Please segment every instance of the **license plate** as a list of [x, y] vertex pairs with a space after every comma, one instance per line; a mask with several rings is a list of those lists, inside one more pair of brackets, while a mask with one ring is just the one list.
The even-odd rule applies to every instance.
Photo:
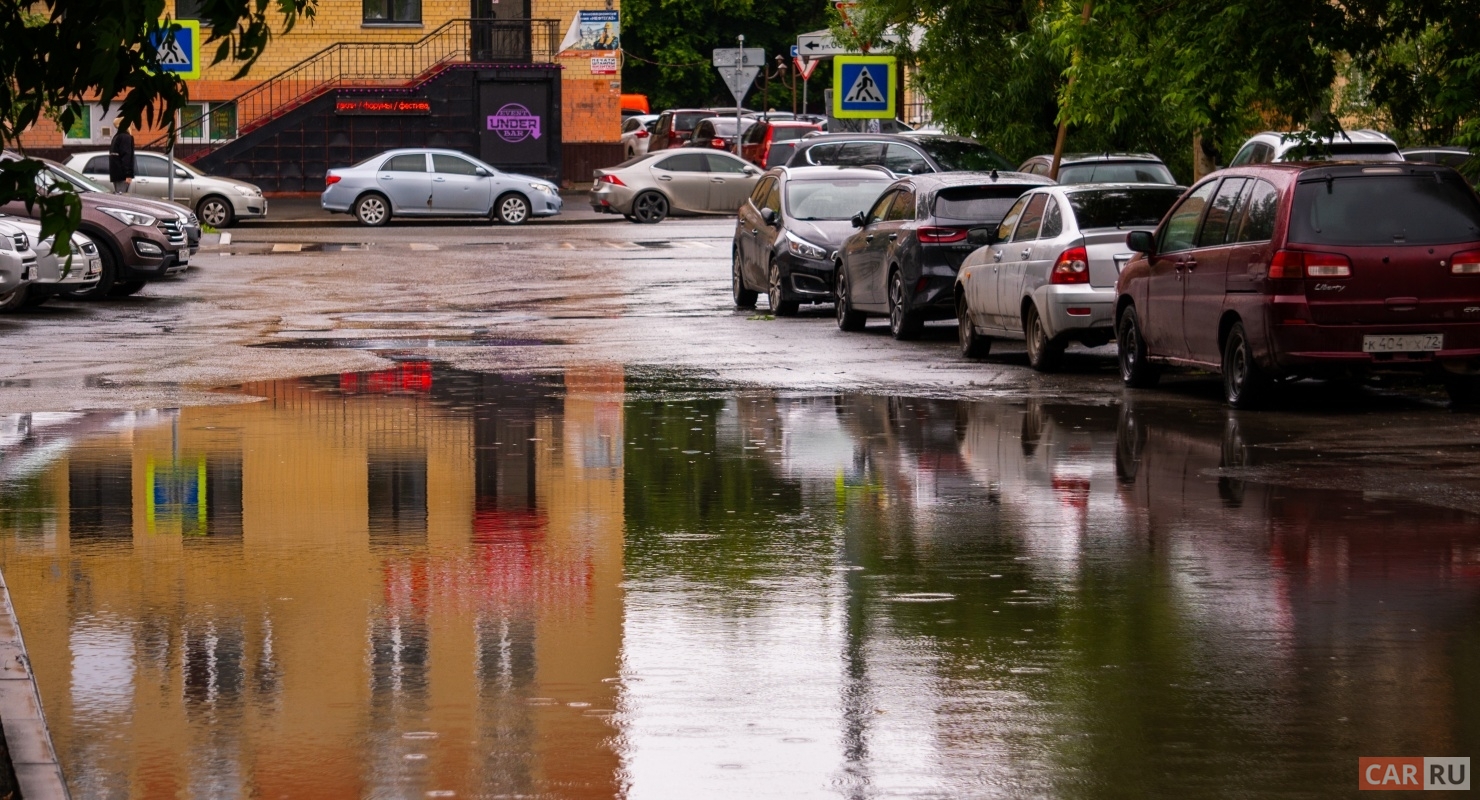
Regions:
[[24, 281], [37, 279], [37, 267], [33, 266], [23, 268], [21, 279]]
[[1122, 272], [1126, 265], [1133, 257], [1133, 253], [1128, 253], [1124, 254], [1117, 254], [1113, 256], [1113, 259], [1117, 269], [1117, 273]]
[[1363, 353], [1420, 352], [1437, 351], [1443, 349], [1443, 334], [1424, 334], [1422, 335], [1409, 335], [1387, 336], [1374, 335], [1364, 336], [1363, 343]]

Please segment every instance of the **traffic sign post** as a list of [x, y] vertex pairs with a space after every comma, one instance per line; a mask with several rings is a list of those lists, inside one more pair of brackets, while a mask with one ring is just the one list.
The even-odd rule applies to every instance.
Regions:
[[832, 116], [839, 119], [892, 118], [896, 116], [895, 92], [897, 76], [897, 62], [893, 56], [837, 56], [834, 60], [834, 77], [832, 91]]
[[744, 35], [736, 37], [739, 47], [712, 50], [712, 62], [717, 69], [736, 102], [736, 115], [735, 151], [738, 156], [740, 152], [740, 127], [741, 108], [745, 96], [764, 63], [764, 50], [760, 48], [744, 48]]

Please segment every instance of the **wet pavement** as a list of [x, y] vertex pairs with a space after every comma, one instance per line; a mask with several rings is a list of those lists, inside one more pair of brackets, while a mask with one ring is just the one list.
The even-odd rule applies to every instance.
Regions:
[[63, 767], [76, 797], [850, 797], [1329, 797], [1355, 791], [1358, 756], [1470, 756], [1480, 741], [1480, 415], [1451, 413], [1432, 390], [1299, 384], [1269, 413], [1227, 412], [1209, 375], [1177, 375], [1157, 392], [1122, 392], [1109, 348], [1071, 351], [1067, 375], [1036, 376], [1011, 344], [980, 364], [959, 361], [947, 325], [912, 343], [837, 332], [826, 306], [783, 321], [728, 306], [728, 222], [701, 220], [650, 226], [399, 226], [380, 231], [245, 226], [188, 274], [116, 304], [60, 304], [0, 322], [0, 555]]

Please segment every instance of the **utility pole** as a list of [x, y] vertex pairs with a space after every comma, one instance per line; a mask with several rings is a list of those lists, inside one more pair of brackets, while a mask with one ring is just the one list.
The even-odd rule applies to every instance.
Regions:
[[[1060, 105], [1060, 114], [1061, 118], [1058, 128], [1049, 177], [1057, 182], [1067, 131], [1067, 119], [1063, 119], [1064, 109], [1071, 97], [1081, 53], [1077, 44], [1072, 58], [1072, 62], [1076, 69], [1071, 71], [1065, 91], [1064, 100]], [[1083, 6], [1081, 20], [1083, 26], [1087, 26], [1090, 20], [1092, 7], [1091, 0], [1086, 0]]]

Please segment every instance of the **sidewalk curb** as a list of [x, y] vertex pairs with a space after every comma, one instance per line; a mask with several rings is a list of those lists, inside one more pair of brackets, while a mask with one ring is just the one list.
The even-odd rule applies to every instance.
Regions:
[[[3, 732], [4, 773], [0, 775], [0, 787], [12, 789], [25, 800], [70, 800], [70, 796], [43, 713], [39, 695], [9, 593], [0, 574], [0, 728]], [[13, 777], [14, 783], [9, 787], [3, 787]]]

